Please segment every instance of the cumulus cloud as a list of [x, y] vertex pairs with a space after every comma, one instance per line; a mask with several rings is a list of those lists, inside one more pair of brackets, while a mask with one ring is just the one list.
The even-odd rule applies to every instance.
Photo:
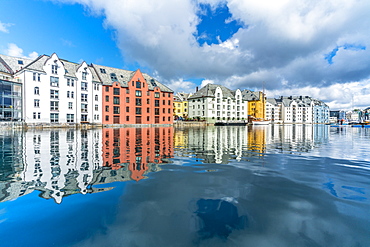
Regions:
[[[343, 0], [329, 1], [295, 0], [260, 1], [252, 0], [200, 0], [196, 1], [186, 0], [182, 1], [162, 0], [153, 2], [148, 0], [105, 0], [53, 0], [58, 2], [83, 4], [90, 13], [105, 16], [104, 26], [115, 30], [117, 43], [127, 61], [131, 60], [158, 72], [164, 83], [170, 84], [183, 78], [203, 78], [235, 88], [262, 88], [262, 81], [267, 89], [274, 90], [290, 88], [321, 87], [327, 88], [333, 84], [365, 80], [369, 78], [370, 62], [368, 26], [368, 13], [370, 9], [370, 2], [365, 0]], [[226, 24], [232, 19], [245, 25], [223, 42], [199, 45], [196, 37], [198, 25], [201, 21], [199, 4], [209, 4], [214, 9], [223, 4], [227, 6], [232, 17], [225, 20]], [[325, 57], [335, 49], [350, 45], [360, 46], [365, 49], [338, 49], [329, 62]]]
[[26, 58], [35, 59], [38, 57], [38, 53], [34, 51], [34, 52], [29, 53], [28, 56], [25, 56], [23, 53], [23, 49], [19, 47], [15, 44], [14, 43], [10, 43], [9, 45], [8, 43], [8, 47], [5, 51], [6, 54], [10, 56], [18, 57], [22, 57]]

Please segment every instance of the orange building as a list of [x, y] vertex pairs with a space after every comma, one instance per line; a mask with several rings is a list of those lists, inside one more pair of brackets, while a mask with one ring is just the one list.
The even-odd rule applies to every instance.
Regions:
[[103, 166], [109, 167], [113, 170], [124, 169], [128, 169], [131, 173], [131, 179], [138, 181], [138, 180], [143, 179], [145, 173], [157, 171], [157, 164], [165, 163], [165, 159], [173, 157], [174, 152], [173, 141], [173, 127], [151, 127], [147, 128], [103, 128]]
[[102, 96], [102, 124], [173, 124], [173, 91], [153, 78], [139, 70], [135, 71], [130, 71], [97, 65], [93, 65], [103, 85]]

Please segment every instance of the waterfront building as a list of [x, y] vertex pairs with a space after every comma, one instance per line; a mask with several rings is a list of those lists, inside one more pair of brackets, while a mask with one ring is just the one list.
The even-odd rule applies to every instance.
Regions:
[[189, 106], [189, 118], [204, 120], [211, 123], [214, 123], [218, 121], [241, 120], [248, 120], [248, 101], [243, 98], [242, 91], [238, 89], [233, 91], [223, 86], [215, 84], [208, 84], [202, 88], [188, 98]]
[[173, 124], [173, 91], [153, 78], [139, 70], [131, 71], [92, 64], [103, 86], [102, 94], [103, 124]]
[[242, 93], [243, 100], [248, 102], [248, 116], [252, 117], [254, 119], [264, 119], [267, 117], [265, 116], [266, 108], [265, 110], [266, 104], [266, 99], [264, 93], [260, 91], [255, 92], [250, 90], [244, 89]]
[[99, 105], [101, 101], [101, 83], [95, 73], [94, 69], [89, 66], [84, 62], [79, 64], [60, 59], [55, 53], [50, 56], [44, 55], [40, 56], [17, 72], [16, 71], [15, 76], [22, 78], [23, 88], [23, 119], [29, 125], [45, 124], [50, 125], [57, 124], [57, 125], [82, 123], [101, 124], [101, 108]]
[[273, 98], [268, 98], [266, 99], [265, 112], [265, 120], [269, 120], [274, 123], [279, 123], [283, 121], [282, 118], [282, 111], [281, 113], [282, 106], [281, 101], [278, 100]]
[[174, 105], [173, 103], [174, 109], [174, 115], [175, 119], [187, 119], [189, 110], [188, 107], [188, 98], [193, 94], [189, 93], [187, 93], [181, 92], [183, 93], [178, 93], [175, 95], [174, 96]]
[[323, 102], [319, 100], [312, 98], [308, 96], [290, 96], [286, 97], [282, 96], [276, 100], [281, 102], [282, 121], [285, 123], [329, 123], [329, 107]]

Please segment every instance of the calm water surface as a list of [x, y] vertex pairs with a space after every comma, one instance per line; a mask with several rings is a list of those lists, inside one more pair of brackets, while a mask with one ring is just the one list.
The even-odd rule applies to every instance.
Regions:
[[321, 125], [249, 126], [248, 127], [134, 128], [87, 130], [54, 130], [0, 131], [0, 246], [370, 246], [370, 129], [345, 127], [337, 128]]

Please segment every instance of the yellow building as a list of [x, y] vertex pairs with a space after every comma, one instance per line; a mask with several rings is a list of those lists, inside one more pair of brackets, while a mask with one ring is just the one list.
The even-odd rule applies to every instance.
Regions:
[[188, 116], [188, 101], [187, 99], [193, 94], [185, 93], [177, 93], [174, 97], [173, 105], [174, 111], [174, 115], [175, 119], [182, 118], [182, 119], [186, 119]]
[[263, 92], [259, 91], [256, 92], [249, 90], [246, 89], [242, 91], [242, 95], [243, 99], [248, 101], [248, 115], [253, 118], [258, 119], [265, 119], [265, 115], [266, 99]]

